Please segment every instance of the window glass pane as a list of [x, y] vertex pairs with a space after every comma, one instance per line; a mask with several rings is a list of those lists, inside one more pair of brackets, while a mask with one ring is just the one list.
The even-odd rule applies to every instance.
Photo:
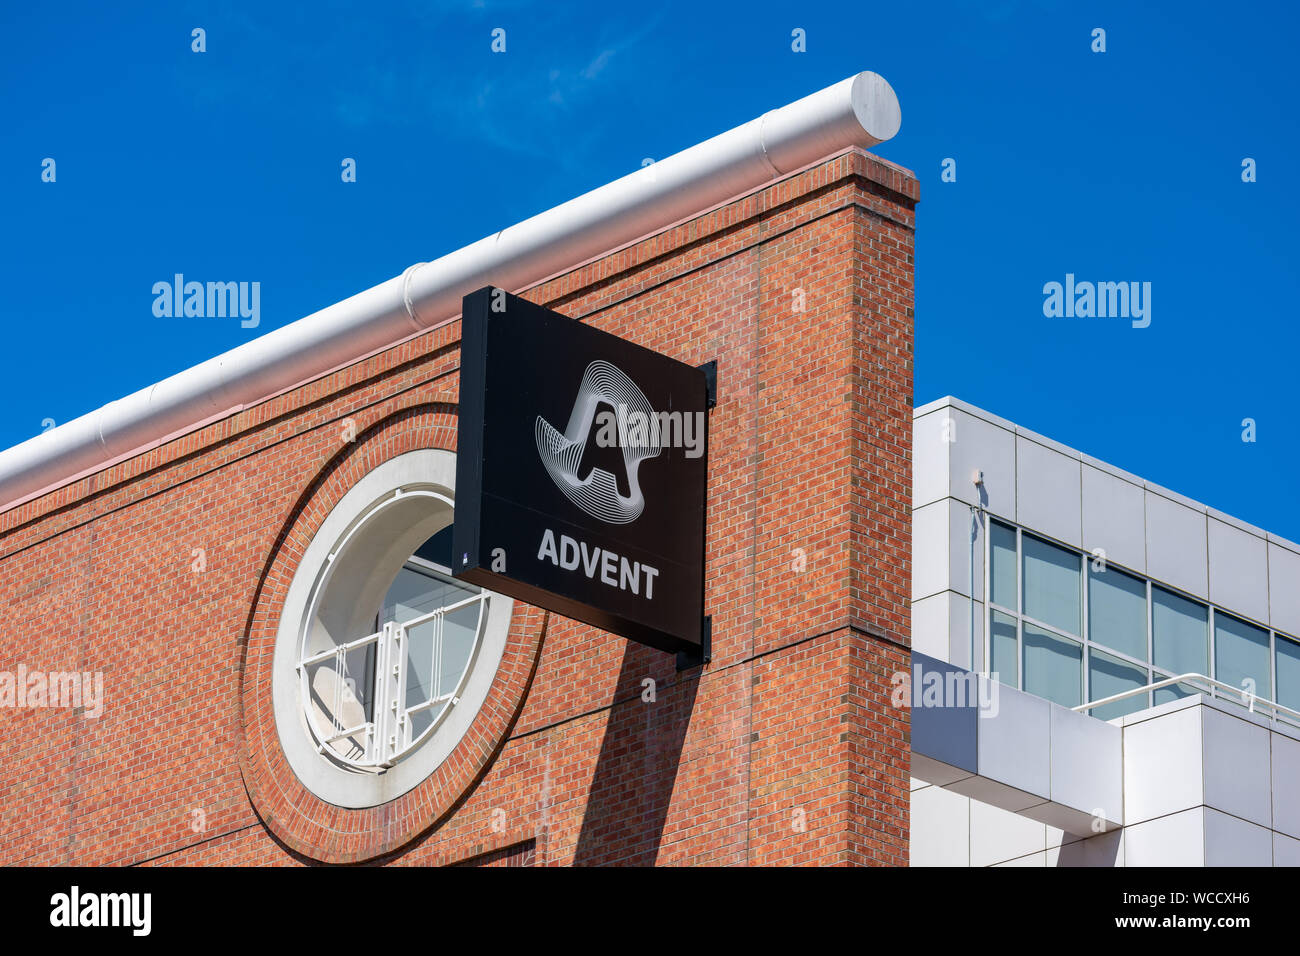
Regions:
[[1186, 673], [1206, 673], [1208, 666], [1208, 612], [1207, 607], [1157, 587], [1152, 587], [1153, 648], [1155, 665], [1171, 672], [1175, 676]]
[[[1153, 691], [1153, 705], [1157, 705], [1203, 692], [1197, 688], [1187, 684], [1176, 684]], [[1158, 680], [1171, 675], [1156, 674], [1154, 679]]]
[[1024, 655], [1024, 690], [1064, 706], [1076, 706], [1081, 704], [1082, 660], [1082, 648], [1080, 644], [1025, 623], [1023, 627]]
[[482, 604], [476, 601], [466, 606], [412, 626], [406, 631], [406, 694], [403, 705], [407, 708], [420, 708], [409, 714], [411, 741], [417, 740], [452, 704], [451, 698], [457, 691], [474, 651]]
[[993, 610], [990, 634], [991, 642], [991, 672], [997, 675], [1001, 682], [1012, 687], [1018, 687], [1018, 658], [1015, 619]]
[[[1147, 610], [1146, 585], [1144, 581], [1109, 567], [1103, 571], [1094, 570], [1089, 561], [1089, 628], [1091, 640], [1143, 661], [1147, 661]], [[1094, 699], [1101, 695], [1093, 694]]]
[[414, 711], [408, 715], [410, 723], [409, 740], [413, 742], [418, 740], [423, 733], [432, 725], [435, 719], [441, 712], [441, 708], [434, 706]]
[[1276, 636], [1277, 702], [1292, 709], [1300, 710], [1300, 644], [1277, 632]]
[[353, 728], [373, 719], [373, 698], [375, 645], [373, 643], [344, 652], [344, 668], [341, 674], [337, 670], [337, 659], [332, 657], [306, 666], [308, 686], [312, 704], [317, 710], [321, 728], [331, 733]]
[[1267, 630], [1246, 623], [1216, 610], [1215, 621], [1215, 678], [1238, 688], [1244, 688], [1247, 680], [1254, 681], [1253, 694], [1270, 700], [1272, 692], [1269, 668], [1269, 634]]
[[1022, 546], [1024, 554], [1023, 588], [1024, 610], [1027, 615], [1071, 634], [1080, 634], [1081, 628], [1080, 555], [1022, 533]]
[[407, 622], [449, 604], [458, 602], [477, 593], [477, 589], [450, 580], [434, 576], [411, 565], [402, 567], [386, 595], [380, 617], [381, 625], [390, 621]]
[[997, 522], [991, 522], [990, 531], [991, 564], [990, 573], [991, 602], [1013, 610], [1019, 610], [1019, 603], [1016, 591], [1017, 581], [1016, 534], [1015, 530]]
[[[1095, 650], [1089, 650], [1089, 660], [1090, 700], [1097, 700], [1145, 685], [1149, 682], [1146, 670]], [[1140, 694], [1093, 709], [1090, 713], [1099, 719], [1110, 720], [1148, 707], [1147, 694]]]
[[444, 629], [439, 668], [440, 677], [439, 694], [444, 695], [455, 693], [474, 647], [481, 607], [478, 602], [449, 613], [444, 620]]
[[373, 721], [375, 674], [378, 641], [352, 648], [344, 653], [343, 698], [347, 707], [347, 701], [354, 701], [361, 712], [363, 721]]
[[[376, 642], [371, 642], [343, 652], [341, 662], [337, 655], [305, 666], [310, 712], [318, 733], [325, 737], [361, 726], [373, 720]], [[329, 745], [338, 754], [348, 760], [358, 760], [365, 757], [369, 739], [367, 733], [359, 732], [354, 735], [336, 740]]]
[[478, 601], [439, 617], [427, 620], [408, 629], [407, 634], [406, 691], [405, 706], [411, 708], [430, 700], [455, 693], [474, 649], [481, 607]]
[[433, 691], [436, 646], [439, 618], [433, 618], [409, 628], [406, 633], [406, 682], [404, 706], [408, 708], [414, 707], [433, 698]]

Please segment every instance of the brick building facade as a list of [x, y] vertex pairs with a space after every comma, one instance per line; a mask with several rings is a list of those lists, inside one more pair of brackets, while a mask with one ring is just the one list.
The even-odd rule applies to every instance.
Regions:
[[456, 449], [458, 322], [450, 322], [0, 512], [0, 670], [103, 672], [103, 713], [56, 707], [0, 709], [0, 861], [39, 864], [266, 864], [376, 862], [403, 864], [908, 864], [909, 712], [890, 706], [891, 675], [909, 667], [914, 209], [919, 186], [911, 174], [854, 146], [523, 291], [526, 298], [691, 364], [718, 361], [718, 406], [711, 412], [705, 607], [713, 622], [712, 662], [678, 673], [673, 657], [516, 601], [506, 650], [480, 713], [451, 756], [414, 789], [378, 806], [346, 809], [319, 799], [294, 776], [278, 746], [268, 680], [276, 626], [294, 568], [328, 511], [368, 469], [414, 448]]

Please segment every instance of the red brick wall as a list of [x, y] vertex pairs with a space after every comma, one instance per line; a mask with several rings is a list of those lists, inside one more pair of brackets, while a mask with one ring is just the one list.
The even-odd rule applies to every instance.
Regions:
[[[533, 648], [510, 674], [495, 747], [484, 741], [445, 794], [413, 813], [380, 807], [321, 824], [350, 832], [329, 854], [278, 829], [292, 805], [268, 813], [246, 752], [259, 699], [252, 671], [277, 608], [278, 556], [293, 553], [294, 528], [328, 503], [329, 479], [363, 451], [342, 438], [350, 422], [361, 435], [383, 435], [364, 452], [380, 459], [405, 447], [454, 447], [458, 323], [450, 324], [0, 515], [0, 669], [103, 671], [106, 707], [95, 720], [67, 710], [0, 708], [0, 863], [286, 863], [347, 858], [406, 864], [907, 863], [908, 712], [889, 707], [890, 675], [909, 660], [913, 208], [919, 188], [909, 173], [853, 150], [535, 288], [527, 297], [692, 364], [719, 362], [719, 404], [711, 416], [706, 611], [713, 615], [713, 663], [679, 674], [671, 657], [554, 615], [517, 608], [513, 646]], [[656, 681], [656, 702], [641, 700], [645, 678]]]

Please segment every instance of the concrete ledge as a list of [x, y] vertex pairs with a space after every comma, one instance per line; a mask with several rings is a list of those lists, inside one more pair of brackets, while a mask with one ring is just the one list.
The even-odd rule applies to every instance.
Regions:
[[909, 699], [912, 710], [912, 775], [919, 779], [1071, 833], [1088, 835], [1121, 826], [1123, 815], [1123, 748], [1121, 727], [1081, 714], [945, 662], [914, 652]]

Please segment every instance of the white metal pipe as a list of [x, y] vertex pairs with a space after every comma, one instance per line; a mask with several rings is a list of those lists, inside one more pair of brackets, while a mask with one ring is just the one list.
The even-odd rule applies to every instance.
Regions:
[[1247, 692], [1243, 689], [1199, 673], [1186, 673], [1175, 677], [1166, 678], [1141, 687], [1134, 688], [1088, 703], [1070, 708], [1077, 712], [1083, 712], [1134, 696], [1177, 684], [1199, 681], [1239, 697], [1252, 713], [1257, 705], [1272, 709], [1276, 716], [1278, 712], [1284, 713], [1300, 723], [1300, 712], [1275, 702]]
[[872, 72], [863, 72], [426, 264], [420, 264], [387, 281], [13, 447], [0, 453], [0, 511], [221, 416], [227, 415], [459, 315], [462, 296], [489, 283], [516, 292], [851, 146], [867, 148], [893, 137], [902, 124], [898, 101], [887, 81]]

